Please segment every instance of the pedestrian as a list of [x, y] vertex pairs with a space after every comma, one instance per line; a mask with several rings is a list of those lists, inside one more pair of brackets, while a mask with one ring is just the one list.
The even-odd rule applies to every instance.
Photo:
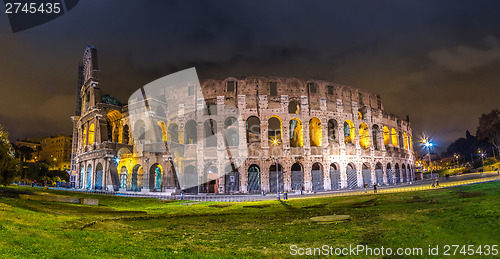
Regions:
[[500, 169], [498, 168], [495, 170], [497, 171], [497, 175], [500, 175]]
[[436, 186], [439, 187], [439, 182], [437, 178], [436, 181]]
[[375, 193], [377, 193], [377, 183], [375, 183], [373, 184], [374, 192]]
[[368, 187], [367, 183], [364, 183], [365, 194], [366, 192], [367, 194], [367, 185]]

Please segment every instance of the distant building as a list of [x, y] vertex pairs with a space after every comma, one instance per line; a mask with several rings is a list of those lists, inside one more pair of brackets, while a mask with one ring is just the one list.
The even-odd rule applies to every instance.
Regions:
[[62, 170], [69, 171], [71, 162], [71, 146], [72, 140], [71, 136], [59, 135], [54, 137], [49, 137], [43, 138], [40, 144], [41, 146], [40, 159], [38, 160], [48, 162], [50, 170]]

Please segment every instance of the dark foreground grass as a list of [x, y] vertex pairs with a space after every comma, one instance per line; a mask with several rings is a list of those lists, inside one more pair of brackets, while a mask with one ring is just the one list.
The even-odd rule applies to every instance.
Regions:
[[[500, 182], [492, 182], [449, 189], [381, 195], [290, 200], [285, 202], [271, 201], [240, 203], [221, 203], [207, 202], [188, 205], [185, 201], [161, 201], [153, 199], [103, 196], [21, 187], [1, 188], [0, 196], [0, 255], [4, 258], [48, 257], [53, 258], [111, 258], [116, 256], [131, 258], [171, 258], [202, 257], [206, 258], [241, 257], [284, 257], [290, 255], [290, 246], [307, 247], [365, 245], [372, 247], [409, 248], [422, 247], [426, 258], [429, 245], [442, 247], [446, 245], [500, 245]], [[100, 198], [100, 206], [89, 206], [18, 199], [19, 192], [49, 193], [62, 195]], [[350, 220], [336, 224], [319, 224], [311, 221], [310, 217], [332, 215], [351, 215]]]

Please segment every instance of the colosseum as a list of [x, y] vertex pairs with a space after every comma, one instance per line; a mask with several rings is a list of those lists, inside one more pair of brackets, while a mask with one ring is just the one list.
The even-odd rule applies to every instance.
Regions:
[[[410, 123], [408, 118], [402, 119], [385, 111], [380, 96], [375, 93], [326, 81], [266, 76], [230, 77], [220, 80], [210, 79], [199, 82], [201, 99], [190, 86], [186, 92], [162, 91], [164, 98], [145, 98], [147, 108], [144, 119], [131, 119], [132, 107], [102, 92], [97, 61], [97, 50], [90, 45], [85, 51], [79, 73], [73, 133], [72, 174], [76, 187], [91, 190], [98, 189], [120, 192], [207, 193], [266, 193], [303, 191], [314, 192], [360, 188], [366, 184], [389, 185], [409, 183], [414, 179], [414, 156]], [[232, 160], [228, 153], [246, 158], [238, 162]], [[181, 154], [196, 153], [196, 160]], [[175, 102], [182, 97], [189, 102]], [[196, 184], [185, 185], [188, 180]]]

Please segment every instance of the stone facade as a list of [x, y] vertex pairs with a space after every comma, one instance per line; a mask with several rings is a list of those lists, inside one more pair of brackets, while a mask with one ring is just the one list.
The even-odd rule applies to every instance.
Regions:
[[[177, 115], [166, 122], [160, 116], [173, 106], [160, 100], [150, 100], [151, 109], [147, 116], [157, 122], [158, 126], [131, 121], [128, 108], [115, 99], [101, 94], [98, 74], [96, 49], [90, 46], [85, 52], [83, 65], [80, 70], [79, 91], [74, 121], [73, 152], [73, 173], [76, 177], [76, 187], [91, 189], [104, 189], [117, 191], [178, 192], [182, 189], [174, 164], [186, 174], [192, 174], [199, 185], [182, 191], [190, 193], [252, 193], [284, 191], [322, 191], [355, 188], [373, 184], [384, 185], [410, 182], [414, 177], [414, 155], [410, 122], [385, 112], [379, 95], [363, 90], [320, 80], [304, 80], [280, 77], [232, 77], [221, 80], [205, 80], [200, 83], [208, 112], [197, 111], [195, 115], [183, 114], [186, 105], [199, 106], [200, 100], [180, 104], [174, 103]], [[197, 160], [180, 160], [167, 153], [147, 152], [145, 146], [163, 145], [166, 140], [176, 142], [186, 150], [191, 149], [199, 155]], [[227, 147], [244, 143], [248, 157], [238, 168], [227, 161], [216, 158], [226, 155]], [[241, 116], [238, 125], [231, 124], [235, 111], [230, 107], [237, 107]], [[205, 138], [210, 132], [222, 132], [212, 144]], [[140, 138], [145, 135], [154, 134], [156, 141]], [[153, 128], [152, 132], [147, 132], [146, 128]]]

